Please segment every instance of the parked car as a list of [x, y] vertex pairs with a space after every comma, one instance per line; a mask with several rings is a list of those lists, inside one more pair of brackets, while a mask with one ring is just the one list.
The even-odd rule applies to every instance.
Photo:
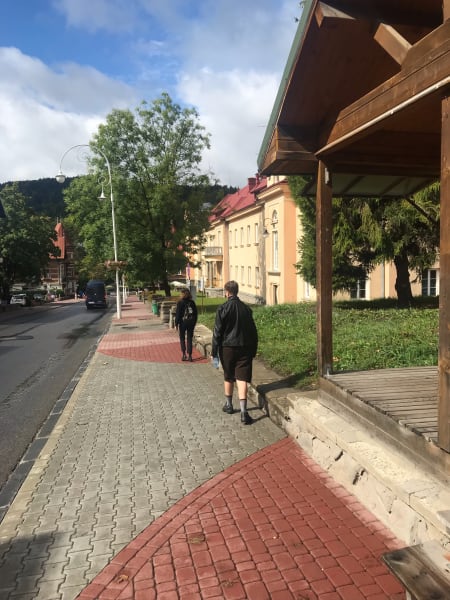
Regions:
[[38, 293], [34, 293], [33, 296], [33, 300], [38, 303], [42, 303], [46, 301], [44, 294]]
[[18, 304], [23, 306], [27, 306], [28, 302], [27, 296], [24, 292], [20, 294], [15, 294], [11, 297], [10, 304]]

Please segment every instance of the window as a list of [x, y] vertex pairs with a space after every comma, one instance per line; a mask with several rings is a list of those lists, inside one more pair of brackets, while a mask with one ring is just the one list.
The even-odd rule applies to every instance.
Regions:
[[438, 269], [428, 269], [423, 272], [422, 277], [422, 296], [436, 296], [439, 294], [439, 290]]
[[234, 244], [236, 248], [238, 244], [238, 231], [236, 228], [234, 231]]
[[311, 288], [310, 283], [305, 281], [304, 284], [304, 295], [306, 299], [309, 299], [311, 296]]
[[243, 246], [244, 244], [244, 229], [242, 226], [240, 229], [240, 245]]
[[273, 250], [272, 257], [272, 267], [274, 271], [278, 271], [279, 269], [279, 263], [278, 242], [278, 231], [273, 231], [272, 234], [272, 245], [273, 243], [272, 250]]
[[258, 288], [260, 287], [260, 271], [259, 267], [255, 267], [255, 287]]
[[351, 288], [350, 293], [350, 297], [353, 299], [365, 299], [366, 297], [366, 280], [358, 280], [355, 286]]
[[247, 245], [250, 245], [251, 241], [251, 229], [250, 225], [247, 225]]
[[238, 266], [235, 266], [235, 278], [234, 276], [235, 281], [238, 281]]
[[252, 270], [250, 266], [248, 268], [248, 273], [247, 282], [250, 287], [252, 284]]
[[255, 223], [254, 228], [254, 243], [257, 244], [259, 243], [259, 224], [257, 223]]
[[218, 245], [220, 248], [221, 244], [221, 231], [219, 231], [217, 232], [218, 240]]
[[243, 265], [242, 267], [241, 265], [241, 283], [243, 284], [245, 283], [244, 278], [245, 274]]

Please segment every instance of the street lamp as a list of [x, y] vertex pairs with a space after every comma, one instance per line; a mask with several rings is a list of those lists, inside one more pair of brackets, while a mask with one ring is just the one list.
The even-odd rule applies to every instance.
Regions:
[[[77, 148], [88, 148], [96, 152], [102, 156], [105, 161], [107, 167], [110, 191], [110, 196], [112, 215], [112, 227], [114, 251], [114, 260], [116, 272], [116, 297], [117, 319], [121, 319], [121, 303], [119, 279], [119, 267], [117, 247], [116, 230], [115, 219], [114, 200], [112, 183], [111, 170], [109, 161], [105, 154], [97, 147], [86, 144], [80, 144], [71, 147], [61, 156], [59, 172], [55, 177], [57, 182], [63, 184], [66, 178], [62, 171], [62, 164], [65, 157], [69, 152]], [[99, 199], [105, 199], [105, 197], [102, 188], [102, 193]]]

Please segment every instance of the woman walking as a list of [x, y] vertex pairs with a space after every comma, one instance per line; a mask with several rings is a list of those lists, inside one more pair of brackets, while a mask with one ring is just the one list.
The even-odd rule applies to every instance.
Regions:
[[182, 290], [182, 296], [177, 304], [175, 320], [175, 327], [179, 332], [181, 352], [182, 352], [182, 361], [187, 361], [192, 362], [193, 333], [197, 320], [197, 308], [189, 289], [186, 288]]

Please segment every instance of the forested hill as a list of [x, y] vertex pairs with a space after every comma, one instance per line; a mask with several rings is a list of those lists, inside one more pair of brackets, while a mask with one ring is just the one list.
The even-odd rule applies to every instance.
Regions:
[[[19, 190], [29, 201], [29, 205], [36, 213], [55, 218], [63, 218], [65, 214], [65, 209], [63, 195], [63, 190], [70, 184], [71, 178], [67, 178], [64, 184], [60, 184], [53, 178], [45, 178], [45, 179], [21, 181], [17, 182]], [[0, 185], [0, 190], [7, 186], [14, 182], [7, 182]]]
[[[60, 184], [53, 178], [43, 178], [45, 179], [21, 181], [17, 182], [20, 191], [29, 201], [29, 205], [36, 213], [48, 216], [54, 218], [63, 218], [65, 215], [65, 208], [63, 196], [63, 192], [73, 178], [67, 178], [64, 184]], [[217, 184], [212, 186], [207, 195], [208, 202], [215, 206], [225, 195], [236, 192], [237, 188]], [[0, 185], [0, 191], [7, 185], [14, 183], [12, 182], [7, 182]]]

